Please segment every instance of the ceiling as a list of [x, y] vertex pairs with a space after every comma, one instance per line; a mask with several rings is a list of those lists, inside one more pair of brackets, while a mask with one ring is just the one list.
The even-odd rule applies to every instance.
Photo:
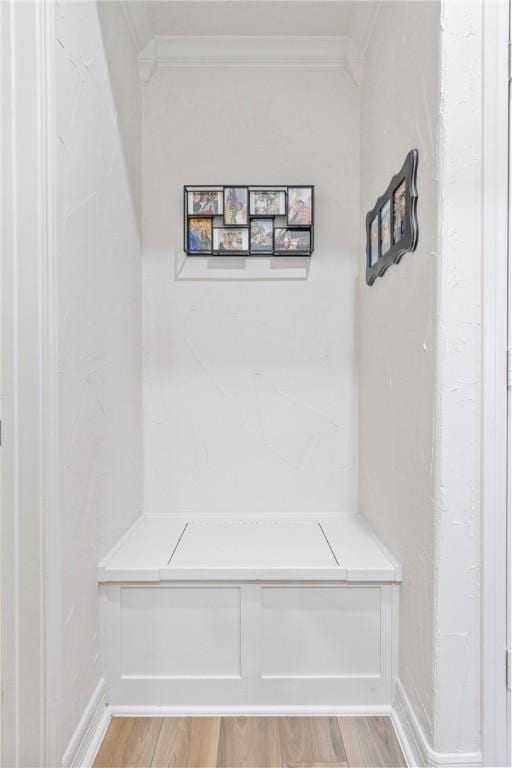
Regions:
[[183, 0], [169, 0], [165, 2], [148, 2], [147, 7], [151, 26], [155, 34], [168, 35], [311, 35], [346, 34], [349, 27], [352, 10], [352, 3], [320, 0], [316, 2], [307, 2], [303, 0], [275, 0], [271, 2], [258, 0], [195, 0], [187, 2]]
[[364, 49], [375, 12], [381, 0], [126, 0], [124, 4], [130, 16], [139, 51], [155, 36], [216, 36], [220, 35], [243, 36], [349, 36], [359, 46]]

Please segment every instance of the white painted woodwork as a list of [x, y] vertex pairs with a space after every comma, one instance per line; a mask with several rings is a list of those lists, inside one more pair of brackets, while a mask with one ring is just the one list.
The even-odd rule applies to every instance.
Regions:
[[[395, 560], [383, 550], [364, 521], [353, 517], [342, 521], [288, 520], [178, 519], [167, 516], [145, 516], [138, 520], [98, 567], [101, 601], [102, 650], [109, 703], [115, 706], [172, 707], [214, 706], [255, 707], [307, 707], [318, 703], [335, 706], [389, 705], [396, 667], [398, 591], [401, 570]], [[332, 542], [325, 531], [333, 531]], [[346, 557], [349, 568], [339, 558]], [[362, 554], [358, 568], [357, 552]]]
[[332, 518], [322, 520], [322, 528], [339, 562], [347, 571], [347, 580], [355, 581], [376, 580], [389, 580], [391, 572], [397, 580], [402, 580], [402, 567], [389, 551], [375, 535], [362, 515], [350, 518]]
[[55, 268], [56, 264], [54, 196], [55, 192], [54, 117], [55, 74], [53, 65], [54, 37], [52, 3], [6, 1], [0, 4], [0, 91], [2, 107], [0, 118], [0, 401], [1, 432], [0, 469], [0, 763], [4, 766], [27, 766], [49, 764], [47, 707], [54, 689], [46, 674], [53, 656], [47, 651], [49, 615], [53, 618], [54, 600], [47, 587], [52, 577], [45, 552], [52, 526], [54, 496], [56, 391], [54, 331]]
[[124, 678], [157, 677], [181, 678], [236, 677], [240, 675], [240, 591], [238, 587], [196, 588], [179, 587], [151, 590], [136, 586], [123, 586], [121, 590], [121, 620], [120, 643], [121, 667]]
[[190, 521], [171, 562], [171, 568], [225, 568], [228, 562], [230, 567], [238, 569], [251, 568], [315, 568], [332, 567], [336, 561], [318, 522], [309, 520], [194, 520]]
[[184, 712], [197, 710], [250, 711], [314, 711], [319, 707], [344, 709], [391, 706], [397, 652], [398, 584], [357, 585], [340, 583], [232, 582], [166, 582], [141, 584], [117, 583], [100, 585], [102, 644], [108, 703], [117, 711], [125, 706], [130, 711], [159, 708]]
[[[512, 301], [512, 277], [508, 264], [512, 233], [509, 226], [510, 204], [508, 189], [510, 182], [510, 168], [502, 160], [511, 146], [508, 115], [509, 107], [501, 95], [509, 90], [510, 55], [508, 42], [510, 38], [510, 2], [503, 0], [498, 3], [484, 3], [483, 116], [483, 236], [485, 268], [482, 272], [482, 507], [482, 626], [481, 649], [482, 658], [481, 747], [483, 765], [512, 765], [512, 748], [511, 694], [503, 677], [502, 649], [507, 643], [507, 621], [512, 639], [512, 589], [507, 588], [507, 529], [509, 559], [512, 566], [512, 530], [511, 505], [506, 503], [512, 477], [506, 478], [512, 452], [507, 446], [507, 440], [512, 440], [511, 408], [507, 400], [511, 396], [504, 384], [507, 379], [507, 345], [511, 335]], [[508, 581], [512, 577], [512, 568], [508, 568]], [[508, 595], [508, 611], [503, 610]]]
[[351, 675], [379, 676], [381, 671], [380, 644], [381, 591], [378, 586], [352, 588], [328, 586], [285, 587], [266, 586], [262, 588], [261, 621], [262, 656], [261, 669], [263, 678], [329, 677], [333, 678]]
[[245, 35], [205, 35], [156, 35], [139, 54], [139, 70], [142, 84], [147, 85], [157, 68], [229, 66], [238, 67], [314, 67], [343, 69], [357, 86], [361, 83], [363, 71], [363, 55], [356, 43], [346, 36], [337, 35], [307, 36]]
[[140, 581], [159, 580], [161, 571], [167, 566], [178, 541], [187, 524], [187, 520], [176, 518], [172, 516], [140, 516], [122, 538], [103, 559], [98, 568], [98, 577], [100, 581], [109, 572], [115, 572], [119, 580], [125, 580], [136, 579]]
[[280, 580], [401, 581], [401, 568], [394, 558], [386, 551], [360, 516], [342, 519], [307, 520], [271, 519], [252, 520], [214, 519], [192, 519], [145, 515], [140, 518], [99, 564], [97, 574], [99, 582], [200, 580], [218, 579], [231, 580], [276, 579]]

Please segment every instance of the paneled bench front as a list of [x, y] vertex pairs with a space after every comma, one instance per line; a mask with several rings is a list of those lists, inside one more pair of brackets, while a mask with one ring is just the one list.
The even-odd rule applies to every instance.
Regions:
[[188, 521], [169, 516], [142, 516], [98, 567], [101, 601], [102, 653], [104, 661], [108, 703], [122, 711], [144, 712], [152, 709], [178, 713], [386, 711], [391, 702], [397, 654], [398, 626], [398, 591], [402, 570], [360, 517], [313, 520], [265, 520], [197, 519]]

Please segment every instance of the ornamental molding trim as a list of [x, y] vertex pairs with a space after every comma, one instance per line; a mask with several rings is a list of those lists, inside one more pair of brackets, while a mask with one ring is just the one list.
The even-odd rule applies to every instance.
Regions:
[[144, 48], [139, 55], [139, 73], [142, 84], [147, 85], [158, 68], [207, 67], [301, 67], [338, 68], [344, 70], [356, 87], [361, 84], [364, 68], [364, 56], [358, 45], [348, 36], [217, 36], [155, 36]]

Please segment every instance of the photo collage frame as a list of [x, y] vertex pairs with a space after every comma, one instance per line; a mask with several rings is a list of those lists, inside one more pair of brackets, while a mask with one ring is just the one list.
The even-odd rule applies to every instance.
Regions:
[[383, 195], [379, 197], [373, 209], [366, 214], [366, 283], [371, 286], [378, 277], [382, 277], [390, 266], [399, 262], [404, 254], [415, 250], [418, 238], [416, 174], [418, 163], [418, 151], [413, 149], [408, 154], [400, 171], [392, 179]]
[[188, 256], [312, 256], [314, 245], [314, 185], [261, 186], [225, 185], [211, 186], [189, 185], [184, 187], [184, 249]]

